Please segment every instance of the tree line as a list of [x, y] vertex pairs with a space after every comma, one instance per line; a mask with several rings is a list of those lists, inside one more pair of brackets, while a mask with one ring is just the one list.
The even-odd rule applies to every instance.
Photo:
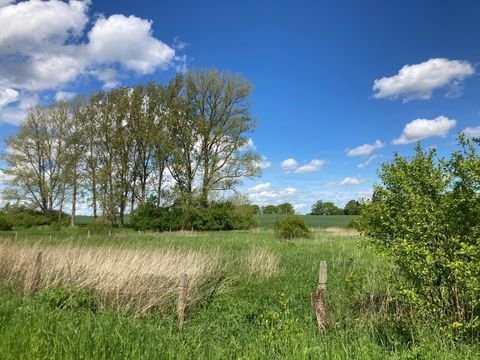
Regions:
[[[311, 210], [310, 215], [359, 215], [361, 210], [361, 202], [352, 199], [346, 203], [344, 208], [337, 207], [333, 202], [325, 202], [321, 200], [316, 201], [312, 206]], [[288, 203], [283, 203], [278, 205], [267, 205], [261, 207], [257, 205], [251, 205], [254, 213], [257, 214], [270, 214], [291, 215], [295, 214], [295, 210], [292, 204]]]
[[7, 152], [2, 157], [7, 166], [4, 172], [12, 178], [4, 194], [7, 200], [36, 208], [45, 214], [62, 214], [70, 209], [72, 226], [80, 199], [90, 207], [94, 217], [102, 216], [115, 225], [125, 225], [125, 216], [153, 197], [157, 206], [176, 204], [185, 208], [206, 207], [223, 192], [234, 190], [243, 178], [257, 176], [260, 171], [260, 158], [249, 146], [248, 133], [255, 129], [255, 119], [251, 116], [249, 98], [253, 86], [241, 76], [214, 71], [195, 71], [178, 75], [166, 84], [151, 83], [99, 92], [87, 98], [78, 98], [68, 102], [59, 102], [51, 106], [31, 109], [17, 133], [6, 140]]

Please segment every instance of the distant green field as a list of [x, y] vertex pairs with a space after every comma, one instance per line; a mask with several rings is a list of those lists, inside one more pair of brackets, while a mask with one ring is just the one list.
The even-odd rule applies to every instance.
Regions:
[[[319, 215], [298, 215], [311, 227], [347, 227], [355, 217], [351, 215], [329, 215], [325, 216]], [[265, 228], [271, 227], [277, 220], [283, 217], [283, 215], [271, 214], [263, 214], [261, 215], [257, 215], [257, 219], [259, 222], [260, 227]]]

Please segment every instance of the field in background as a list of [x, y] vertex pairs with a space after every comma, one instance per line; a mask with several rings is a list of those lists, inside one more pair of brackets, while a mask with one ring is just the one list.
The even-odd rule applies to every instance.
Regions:
[[[435, 326], [419, 325], [411, 332], [402, 330], [402, 323], [387, 322], [375, 300], [395, 284], [388, 283], [389, 265], [369, 250], [358, 246], [360, 238], [356, 236], [342, 236], [316, 228], [313, 240], [282, 241], [275, 238], [271, 230], [200, 233], [195, 232], [143, 233], [117, 229], [110, 235], [87, 236], [81, 229], [63, 229], [56, 231], [45, 228], [20, 231], [15, 238], [15, 232], [0, 233], [4, 265], [9, 261], [20, 264], [21, 270], [32, 265], [36, 250], [43, 249], [46, 260], [45, 267], [53, 269], [57, 263], [61, 274], [85, 270], [96, 287], [105, 282], [121, 295], [122, 281], [136, 281], [139, 285], [165, 270], [175, 278], [182, 269], [162, 265], [162, 260], [175, 259], [178, 254], [202, 255], [197, 259], [210, 261], [221, 285], [221, 291], [212, 291], [212, 287], [198, 288], [199, 300], [188, 303], [183, 333], [179, 333], [175, 312], [176, 296], [170, 296], [170, 306], [158, 311], [153, 307], [140, 317], [113, 307], [98, 308], [90, 301], [75, 298], [79, 283], [63, 282], [62, 287], [75, 287], [66, 292], [72, 296], [62, 303], [55, 288], [43, 290], [32, 296], [18, 290], [13, 283], [6, 287], [5, 279], [14, 279], [11, 266], [0, 266], [2, 285], [0, 293], [0, 358], [119, 359], [277, 359], [414, 359], [477, 359], [480, 353], [479, 346], [454, 345], [437, 334]], [[316, 290], [320, 260], [328, 262], [328, 298], [334, 327], [319, 338], [315, 318], [309, 303], [309, 295]], [[186, 257], [177, 264], [185, 268]], [[97, 287], [87, 293], [94, 298]], [[104, 268], [106, 260], [115, 265]], [[154, 300], [158, 289], [151, 288]]]
[[[347, 227], [355, 217], [350, 215], [329, 215], [325, 216], [315, 215], [298, 215], [311, 227]], [[283, 215], [271, 214], [263, 214], [259, 215], [255, 215], [260, 227], [264, 228], [268, 228], [272, 226], [275, 221], [283, 217]], [[78, 225], [85, 225], [90, 224], [94, 221], [92, 216], [77, 216], [76, 219]], [[127, 225], [129, 220], [127, 216], [126, 221]]]

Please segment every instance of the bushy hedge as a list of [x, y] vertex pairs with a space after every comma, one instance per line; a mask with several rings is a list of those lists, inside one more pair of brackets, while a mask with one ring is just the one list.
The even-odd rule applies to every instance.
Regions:
[[185, 229], [192, 229], [202, 231], [233, 230], [248, 229], [257, 226], [257, 222], [254, 217], [254, 212], [250, 206], [246, 205], [235, 205], [229, 202], [222, 202], [212, 203], [208, 208], [200, 208], [186, 209], [176, 205], [168, 207], [157, 207], [154, 201], [149, 199], [135, 211], [132, 217], [132, 227], [138, 230], [146, 230], [173, 231]]
[[192, 215], [192, 225], [195, 230], [235, 230], [248, 229], [257, 226], [252, 209], [246, 206], [235, 206], [231, 203], [227, 202], [216, 203], [207, 208], [196, 209]]
[[0, 213], [0, 231], [7, 231], [12, 229], [12, 225], [9, 221], [6, 215], [2, 213]]
[[3, 217], [4, 224], [8, 224], [7, 228], [27, 228], [41, 226], [66, 226], [69, 222], [69, 214], [62, 214], [60, 221], [58, 211], [46, 214], [36, 210], [21, 206], [5, 206], [0, 217]]
[[277, 236], [283, 239], [306, 238], [312, 238], [312, 231], [308, 226], [303, 219], [297, 216], [289, 216], [282, 219], [277, 220], [274, 225], [274, 231]]

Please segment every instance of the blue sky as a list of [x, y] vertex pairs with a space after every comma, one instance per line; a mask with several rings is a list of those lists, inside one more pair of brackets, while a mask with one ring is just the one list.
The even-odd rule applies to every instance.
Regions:
[[455, 149], [455, 135], [466, 127], [472, 135], [480, 133], [480, 80], [477, 67], [480, 60], [479, 21], [480, 5], [479, 1], [268, 1], [124, 1], [16, 2], [0, 0], [0, 21], [4, 30], [0, 36], [0, 139], [14, 133], [28, 105], [47, 103], [57, 98], [89, 93], [108, 87], [134, 84], [150, 80], [165, 82], [177, 71], [198, 68], [216, 68], [242, 74], [253, 83], [252, 112], [259, 124], [252, 137], [256, 150], [267, 159], [262, 177], [244, 182], [241, 188], [258, 204], [292, 202], [300, 212], [307, 212], [315, 199], [330, 200], [341, 206], [349, 199], [369, 196], [379, 162], [389, 160], [394, 152], [410, 154], [416, 140], [422, 140], [423, 146], [436, 146], [442, 155]]

